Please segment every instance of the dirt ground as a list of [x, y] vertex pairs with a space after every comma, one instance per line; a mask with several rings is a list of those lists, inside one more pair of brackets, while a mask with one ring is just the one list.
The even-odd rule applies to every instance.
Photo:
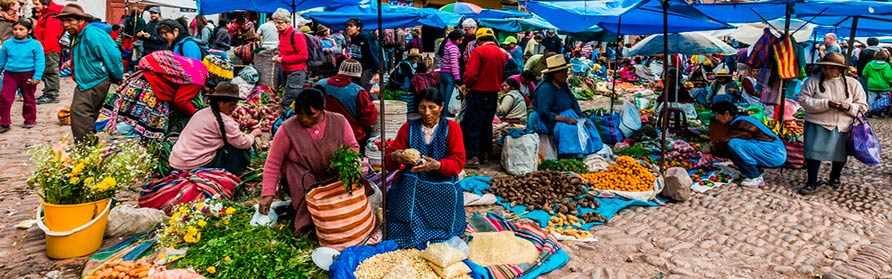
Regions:
[[[546, 276], [552, 278], [806, 278], [825, 275], [834, 278], [892, 278], [892, 227], [888, 224], [892, 213], [892, 197], [888, 194], [892, 185], [892, 148], [892, 119], [872, 121], [886, 149], [882, 153], [887, 160], [879, 167], [867, 167], [852, 159], [844, 172], [842, 189], [834, 192], [827, 191], [806, 198], [795, 193], [795, 189], [803, 184], [805, 170], [770, 171], [766, 176], [768, 186], [757, 189], [731, 186], [692, 196], [688, 202], [653, 208], [636, 208], [622, 212], [607, 225], [597, 227], [594, 233], [599, 241], [592, 243], [563, 242], [573, 258], [567, 266]], [[57, 124], [56, 112], [70, 102], [73, 83], [67, 78], [63, 83], [62, 103], [39, 106], [38, 126], [29, 130], [21, 128], [21, 103], [17, 102], [13, 112], [14, 122], [13, 130], [0, 136], [0, 208], [5, 217], [0, 228], [0, 278], [75, 278], [85, 259], [54, 261], [45, 257], [43, 235], [35, 226], [26, 230], [16, 229], [14, 224], [33, 218], [40, 200], [25, 183], [31, 171], [26, 149], [37, 144], [51, 143], [70, 133], [69, 127]], [[107, 246], [115, 240], [106, 240]]]

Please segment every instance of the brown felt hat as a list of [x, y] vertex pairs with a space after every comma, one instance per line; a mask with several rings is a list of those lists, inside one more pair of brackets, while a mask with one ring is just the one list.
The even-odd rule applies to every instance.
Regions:
[[84, 9], [79, 5], [74, 3], [65, 5], [59, 14], [54, 17], [61, 18], [72, 18], [91, 19], [94, 17], [84, 12]]
[[227, 82], [220, 82], [215, 88], [213, 93], [205, 95], [208, 97], [213, 98], [231, 99], [238, 100], [245, 100], [240, 95], [239, 88], [237, 85]]
[[825, 66], [835, 66], [840, 67], [847, 70], [849, 66], [845, 64], [845, 58], [842, 54], [836, 53], [829, 53], [822, 58], [820, 62], [815, 63], [816, 65]]

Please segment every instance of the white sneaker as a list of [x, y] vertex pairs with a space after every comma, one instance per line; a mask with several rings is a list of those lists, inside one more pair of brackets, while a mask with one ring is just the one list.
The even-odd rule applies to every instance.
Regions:
[[759, 187], [765, 184], [764, 180], [762, 176], [759, 176], [755, 178], [745, 178], [741, 183], [742, 186], [751, 187]]

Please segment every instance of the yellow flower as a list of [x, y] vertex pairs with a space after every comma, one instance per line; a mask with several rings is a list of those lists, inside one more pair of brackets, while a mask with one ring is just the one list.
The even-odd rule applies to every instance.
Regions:
[[201, 238], [201, 236], [200, 232], [194, 231], [188, 231], [183, 238], [184, 241], [188, 244], [193, 244], [199, 242]]
[[94, 177], [88, 177], [83, 181], [86, 186], [93, 188], [91, 187], [95, 186], [94, 184], [95, 180]]
[[85, 169], [86, 165], [83, 161], [79, 161], [68, 175], [70, 177], [75, 177], [77, 176]]
[[71, 177], [68, 182], [70, 184], [74, 185], [79, 183], [80, 182], [80, 178], [76, 176], [75, 177]]
[[227, 209], [226, 207], [225, 214], [228, 215], [233, 215], [236, 211], [236, 209], [232, 207], [228, 207]]
[[214, 266], [210, 266], [205, 270], [209, 273], [212, 274], [216, 273], [216, 268]]
[[232, 261], [231, 260], [231, 258], [229, 256], [225, 256], [223, 260], [226, 262]]
[[202, 228], [206, 227], [207, 223], [205, 220], [198, 220], [197, 225], [201, 228]]
[[104, 192], [113, 189], [117, 184], [115, 178], [111, 177], [107, 177], [105, 178], [104, 178], [98, 183], [95, 186], [91, 187], [95, 192]]
[[229, 225], [230, 221], [229, 223], [229, 219], [224, 219], [223, 222], [224, 225]]

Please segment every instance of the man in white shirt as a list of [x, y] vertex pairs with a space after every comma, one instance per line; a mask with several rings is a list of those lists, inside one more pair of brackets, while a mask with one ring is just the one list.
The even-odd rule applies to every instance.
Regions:
[[261, 43], [263, 48], [269, 50], [277, 48], [278, 44], [278, 38], [279, 34], [275, 26], [275, 22], [270, 19], [258, 28], [257, 33], [261, 39]]

